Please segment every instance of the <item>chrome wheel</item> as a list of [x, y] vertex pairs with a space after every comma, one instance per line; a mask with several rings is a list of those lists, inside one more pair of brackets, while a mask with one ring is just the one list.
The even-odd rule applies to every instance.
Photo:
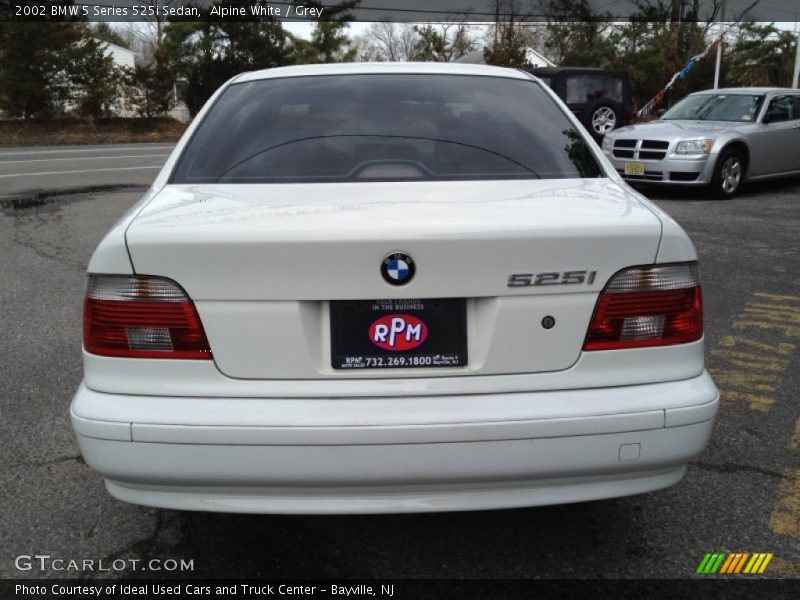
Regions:
[[741, 183], [742, 171], [742, 164], [738, 157], [734, 156], [730, 156], [723, 163], [720, 173], [720, 184], [724, 193], [731, 194], [737, 190]]
[[606, 106], [604, 106], [597, 109], [592, 115], [591, 121], [594, 131], [598, 134], [604, 135], [612, 130], [616, 127], [617, 121], [616, 115], [613, 109]]

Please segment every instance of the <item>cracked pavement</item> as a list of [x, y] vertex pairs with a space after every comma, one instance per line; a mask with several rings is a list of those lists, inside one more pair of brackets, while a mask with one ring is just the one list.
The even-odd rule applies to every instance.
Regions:
[[[800, 513], [798, 493], [789, 476], [800, 467], [800, 448], [793, 447], [800, 389], [800, 338], [770, 326], [776, 319], [759, 322], [747, 312], [766, 305], [792, 322], [792, 307], [800, 305], [800, 180], [752, 186], [738, 199], [720, 202], [701, 199], [696, 192], [646, 190], [689, 231], [700, 253], [705, 295], [708, 366], [724, 382], [721, 412], [708, 450], [690, 465], [684, 481], [664, 491], [622, 499], [554, 507], [469, 513], [380, 516], [250, 516], [164, 511], [128, 505], [110, 498], [98, 477], [82, 462], [68, 422], [68, 404], [81, 378], [80, 333], [84, 271], [93, 248], [113, 222], [138, 198], [144, 188], [99, 189], [86, 193], [50, 194], [29, 203], [0, 203], [0, 453], [0, 577], [98, 577], [98, 573], [15, 571], [14, 556], [39, 553], [67, 559], [166, 558], [194, 559], [194, 577], [442, 577], [446, 578], [611, 577], [691, 577], [706, 551], [774, 552], [768, 576], [800, 577], [800, 542], [791, 523]], [[748, 389], [749, 371], [762, 365], [769, 375], [767, 399]], [[762, 359], [742, 368], [726, 348], [745, 346]], [[770, 347], [782, 351], [780, 364], [769, 358]], [[155, 573], [125, 572], [124, 576], [147, 576]]]

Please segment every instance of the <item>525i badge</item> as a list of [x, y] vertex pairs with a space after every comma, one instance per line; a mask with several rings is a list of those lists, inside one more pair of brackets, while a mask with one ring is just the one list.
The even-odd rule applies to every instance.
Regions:
[[517, 287], [570, 284], [584, 284], [591, 285], [594, 283], [597, 271], [577, 270], [562, 272], [520, 273], [511, 274], [508, 278], [507, 287]]

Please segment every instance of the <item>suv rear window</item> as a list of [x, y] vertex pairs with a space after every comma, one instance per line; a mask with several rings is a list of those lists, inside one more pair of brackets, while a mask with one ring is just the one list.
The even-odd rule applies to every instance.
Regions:
[[217, 182], [234, 183], [359, 181], [424, 179], [573, 178], [601, 176], [601, 171], [581, 135], [537, 82], [506, 78], [474, 76], [367, 74], [274, 78], [235, 84], [225, 90], [193, 135], [174, 172], [173, 183]]
[[602, 97], [620, 103], [624, 103], [623, 86], [623, 81], [619, 77], [603, 74], [583, 74], [568, 77], [566, 83], [566, 102], [569, 104], [578, 104], [585, 103], [589, 100]]

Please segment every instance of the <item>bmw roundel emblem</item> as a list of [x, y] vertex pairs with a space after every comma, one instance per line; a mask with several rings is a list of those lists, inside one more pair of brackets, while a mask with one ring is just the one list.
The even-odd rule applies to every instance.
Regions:
[[407, 254], [400, 252], [393, 252], [384, 258], [381, 265], [381, 273], [385, 281], [393, 285], [399, 286], [406, 284], [411, 281], [415, 273], [415, 265], [413, 259]]

